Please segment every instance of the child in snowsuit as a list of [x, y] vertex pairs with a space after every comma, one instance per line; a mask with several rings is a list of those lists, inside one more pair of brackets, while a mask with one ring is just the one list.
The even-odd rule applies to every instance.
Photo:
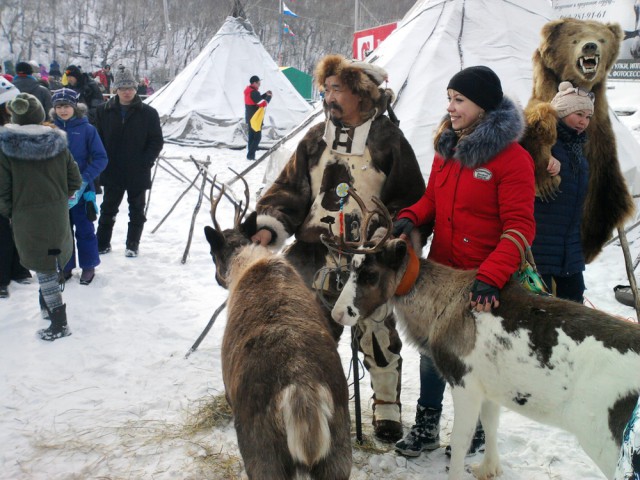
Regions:
[[[67, 132], [68, 146], [79, 168], [82, 177], [84, 190], [79, 192], [77, 204], [71, 207], [69, 211], [71, 227], [75, 232], [78, 254], [78, 262], [82, 272], [79, 282], [84, 285], [90, 284], [95, 275], [95, 267], [100, 264], [97, 239], [94, 224], [97, 214], [94, 180], [104, 170], [108, 161], [105, 149], [95, 127], [89, 123], [88, 119], [85, 115], [86, 107], [78, 102], [78, 93], [66, 87], [53, 92], [52, 101], [54, 108], [52, 117], [56, 126]], [[71, 258], [64, 268], [65, 279], [71, 278], [73, 269], [76, 265], [75, 250]]]

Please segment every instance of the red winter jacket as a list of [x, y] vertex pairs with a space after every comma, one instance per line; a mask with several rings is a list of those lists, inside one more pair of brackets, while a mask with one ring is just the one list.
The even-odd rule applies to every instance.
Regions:
[[[499, 240], [501, 235], [506, 229], [517, 229], [531, 243], [535, 235], [534, 204], [534, 165], [530, 156], [517, 142], [511, 142], [495, 155], [470, 167], [462, 164], [471, 162], [467, 159], [451, 158], [447, 161], [439, 154], [435, 155], [426, 191], [420, 200], [413, 205], [399, 212], [398, 218], [408, 218], [416, 225], [431, 225], [434, 234], [428, 257], [436, 262], [461, 269], [478, 269], [477, 279], [501, 289], [520, 264], [520, 255], [515, 245], [508, 239]], [[488, 128], [486, 133], [496, 132], [495, 129]]]

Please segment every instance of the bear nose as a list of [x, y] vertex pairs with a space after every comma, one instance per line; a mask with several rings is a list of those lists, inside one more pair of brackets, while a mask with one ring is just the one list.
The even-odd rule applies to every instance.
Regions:
[[597, 50], [597, 44], [593, 42], [588, 42], [590, 43], [586, 43], [583, 47], [583, 52], [586, 54], [594, 54]]

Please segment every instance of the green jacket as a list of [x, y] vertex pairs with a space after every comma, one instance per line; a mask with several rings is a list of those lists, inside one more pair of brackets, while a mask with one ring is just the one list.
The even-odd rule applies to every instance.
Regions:
[[64, 131], [43, 125], [32, 125], [20, 126], [11, 124], [0, 128], [0, 215], [10, 219], [15, 242], [22, 264], [28, 269], [43, 273], [52, 273], [56, 271], [56, 259], [62, 268], [71, 257], [73, 248], [68, 209], [68, 197], [81, 187], [82, 180], [78, 167], [67, 147], [66, 135]]

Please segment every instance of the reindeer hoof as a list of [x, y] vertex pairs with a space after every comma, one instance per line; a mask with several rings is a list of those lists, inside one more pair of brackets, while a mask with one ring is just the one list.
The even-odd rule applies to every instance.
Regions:
[[401, 423], [397, 421], [387, 420], [373, 420], [374, 429], [374, 433], [377, 439], [384, 442], [388, 443], [392, 443], [397, 441], [401, 439], [403, 434], [403, 429]]
[[479, 480], [487, 480], [494, 479], [502, 475], [502, 467], [498, 464], [490, 464], [490, 462], [484, 462], [477, 465], [473, 465], [471, 468], [473, 475]]

